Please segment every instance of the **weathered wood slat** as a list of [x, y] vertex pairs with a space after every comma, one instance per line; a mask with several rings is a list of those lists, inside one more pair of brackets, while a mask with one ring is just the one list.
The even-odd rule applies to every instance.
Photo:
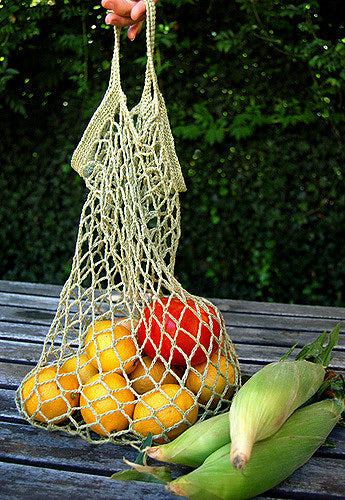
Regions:
[[[300, 347], [311, 343], [319, 336], [321, 332], [307, 331], [291, 331], [276, 329], [266, 329], [254, 327], [252, 328], [239, 327], [227, 327], [227, 332], [234, 344], [245, 343], [263, 345], [271, 345], [280, 346], [285, 349], [291, 347], [297, 343]], [[338, 344], [338, 348], [345, 348], [345, 334], [340, 332]]]
[[28, 295], [8, 293], [0, 292], [0, 306], [2, 307], [6, 306], [13, 307], [29, 307], [35, 309], [40, 309], [56, 311], [59, 301], [57, 297], [42, 296], [36, 295]]
[[[289, 348], [297, 343], [301, 346], [308, 344], [315, 340], [318, 334], [311, 331], [296, 331], [274, 330], [258, 328], [228, 327], [227, 332], [234, 344], [243, 343], [263, 345], [273, 345], [280, 346], [284, 348]], [[0, 324], [0, 339], [9, 339], [27, 342], [43, 343], [45, 337], [49, 330], [49, 325], [44, 325], [2, 321]], [[339, 336], [338, 348], [345, 348], [345, 335], [344, 333]]]
[[[232, 314], [226, 313], [224, 317], [228, 332], [231, 338], [242, 342], [246, 342], [256, 340], [259, 342], [261, 337], [266, 342], [278, 344], [284, 339], [296, 338], [299, 334], [315, 337], [325, 330], [330, 331], [336, 326], [337, 321], [327, 319], [309, 318], [272, 317], [259, 315], [244, 315], [241, 313]], [[44, 326], [49, 327], [53, 320], [55, 315], [54, 311], [45, 310], [22, 307], [3, 306], [0, 310], [0, 337], [6, 335], [6, 329], [10, 323], [15, 323], [38, 326]], [[345, 321], [339, 321], [341, 325], [341, 330], [339, 342], [339, 346], [345, 346]]]
[[[20, 364], [4, 362], [0, 361], [0, 387], [7, 389], [16, 389], [20, 384], [23, 379], [28, 372], [32, 370], [36, 363], [26, 364]], [[261, 363], [241, 363], [242, 376], [251, 376], [259, 370], [264, 365]]]
[[[31, 343], [14, 341], [0, 340], [0, 359], [3, 361], [13, 361], [23, 363], [32, 363], [39, 360], [42, 350], [42, 345]], [[244, 361], [252, 363], [268, 363], [274, 361], [278, 361], [286, 352], [285, 348], [268, 345], [235, 344], [235, 348], [240, 362]], [[333, 351], [333, 356], [330, 366], [338, 370], [345, 369], [345, 350], [338, 349]], [[296, 354], [301, 350], [296, 347], [295, 352]], [[60, 346], [56, 345], [57, 349]]]
[[[287, 352], [285, 348], [267, 345], [267, 346], [244, 344], [235, 344], [235, 348], [240, 362], [240, 364], [244, 361], [251, 363], [262, 363], [266, 364], [274, 361], [278, 361]], [[329, 366], [338, 370], [345, 370], [345, 351], [341, 350], [333, 350], [333, 358]], [[300, 349], [296, 347], [294, 354], [291, 359], [294, 359], [294, 355], [299, 353]]]
[[[29, 307], [33, 309], [50, 310], [55, 312], [58, 306], [59, 302], [59, 298], [55, 297], [36, 295], [28, 295], [8, 293], [0, 292], [0, 307], [6, 307], [4, 306], [13, 307]], [[76, 299], [73, 296], [70, 300], [70, 304], [74, 304]], [[117, 296], [114, 293], [113, 298], [114, 302]], [[99, 293], [95, 292], [95, 297], [99, 296]]]
[[341, 328], [341, 333], [345, 333], [345, 320], [339, 321], [331, 319], [307, 318], [295, 317], [255, 315], [251, 315], [240, 313], [233, 314], [225, 313], [224, 316], [225, 323], [229, 329], [229, 327], [233, 328], [240, 327], [244, 329], [260, 328], [264, 330], [270, 330], [272, 333], [272, 338], [274, 338], [274, 330], [283, 330], [297, 332], [301, 332], [305, 331], [319, 333], [325, 330], [330, 331], [340, 322]]
[[39, 358], [42, 351], [42, 345], [40, 344], [26, 343], [6, 341], [0, 341], [0, 359], [7, 361], [13, 361], [23, 363], [33, 363], [37, 362]]
[[0, 291], [7, 293], [13, 293], [25, 295], [35, 295], [44, 296], [59, 297], [62, 289], [61, 285], [44, 284], [38, 283], [16, 282], [12, 281], [0, 280]]
[[8, 363], [0, 361], [0, 387], [7, 389], [16, 389], [20, 384], [22, 380], [33, 367], [36, 364], [34, 363], [31, 365], [24, 364]]
[[[210, 298], [210, 300], [218, 306], [222, 311], [227, 312], [238, 311], [265, 314], [283, 315], [327, 318], [334, 319], [345, 319], [345, 308], [332, 307], [326, 306], [316, 306], [297, 304], [271, 303], [255, 301], [247, 301], [227, 299]], [[58, 298], [61, 292], [62, 286], [58, 285], [18, 282], [0, 280], [0, 292], [16, 294], [30, 295], [34, 295], [42, 297], [53, 297]]]
[[[92, 473], [110, 476], [114, 472], [127, 469], [128, 467], [123, 460], [123, 457], [130, 461], [134, 461], [138, 455], [138, 451], [130, 445], [116, 445], [111, 443], [97, 444], [91, 444], [79, 437], [70, 435], [61, 431], [51, 432], [28, 425], [24, 425], [13, 423], [0, 423], [0, 459], [13, 462], [21, 463], [25, 461], [33, 465], [47, 466], [72, 470], [87, 470]], [[174, 470], [180, 475], [191, 469], [180, 466], [174, 466]]]
[[[284, 316], [293, 318], [298, 317], [307, 319], [312, 318], [327, 319], [337, 321], [345, 320], [345, 308], [337, 308], [306, 306], [287, 304], [283, 304], [229, 300], [211, 299], [212, 302], [219, 307], [223, 314], [227, 315], [243, 313], [244, 314], [268, 316]], [[59, 297], [54, 297], [42, 295], [35, 295], [0, 292], [0, 306], [27, 307], [38, 309], [55, 311], [59, 302]], [[0, 282], [0, 291], [1, 289], [1, 280]]]
[[17, 500], [27, 499], [36, 500], [46, 498], [50, 500], [73, 499], [85, 500], [86, 498], [92, 500], [116, 499], [127, 500], [134, 498], [144, 498], [148, 500], [176, 500], [175, 496], [170, 495], [161, 485], [152, 484], [114, 481], [105, 476], [59, 470], [12, 463], [0, 463], [1, 496], [8, 499]]
[[[224, 301], [222, 309], [227, 324], [231, 324], [231, 320], [234, 315], [248, 316], [252, 319], [252, 315], [262, 317], [263, 324], [272, 321], [271, 316], [280, 324], [286, 325], [298, 320], [302, 323], [308, 324], [308, 320], [311, 320], [315, 327], [322, 321], [324, 325], [336, 321], [338, 322], [345, 321], [345, 308], [319, 308], [319, 314], [312, 314], [314, 306], [285, 305], [240, 301]], [[58, 298], [33, 295], [27, 295], [13, 294], [0, 292], [0, 302], [1, 308], [6, 307], [23, 309], [38, 309], [44, 312], [51, 311], [55, 313], [58, 305]], [[9, 315], [15, 318], [16, 314], [21, 316], [25, 313], [15, 311], [9, 311]], [[310, 313], [302, 313], [306, 308]], [[281, 308], [285, 313], [278, 313]], [[214, 299], [214, 303], [219, 302]], [[278, 322], [280, 317], [282, 322]]]
[[327, 444], [323, 446], [317, 451], [316, 455], [326, 457], [337, 457], [344, 460], [345, 458], [345, 430], [342, 424], [338, 424], [333, 430], [329, 436], [326, 441]]
[[345, 319], [345, 308], [314, 305], [292, 304], [269, 302], [250, 301], [229, 299], [224, 299], [212, 298], [208, 299], [215, 304], [223, 313], [228, 312], [230, 313], [236, 311], [244, 313], [251, 313], [265, 315], [300, 317], [310, 318], [339, 319]]
[[288, 495], [288, 498], [292, 498], [297, 491], [297, 498], [312, 498], [315, 496], [318, 498], [331, 499], [335, 498], [340, 499], [345, 499], [345, 493], [344, 479], [345, 475], [345, 462], [342, 460], [334, 460], [327, 458], [321, 458], [312, 457], [305, 465], [296, 471], [282, 483], [271, 491], [280, 494]]
[[[110, 475], [114, 472], [128, 468], [124, 462], [123, 457], [130, 461], [134, 461], [138, 453], [136, 449], [128, 445], [117, 445], [110, 443], [98, 444], [90, 444], [82, 438], [62, 432], [51, 432], [28, 425], [18, 423], [0, 422], [0, 459], [13, 462], [22, 463], [26, 461], [31, 464], [44, 466], [48, 465], [71, 470], [87, 470], [93, 473], [101, 473]], [[337, 428], [329, 435], [329, 440], [333, 442], [334, 448], [322, 446], [314, 457], [323, 458], [345, 458], [345, 445], [342, 438], [342, 429]], [[180, 475], [187, 472], [188, 468], [180, 466], [174, 466], [174, 473]]]
[[[113, 481], [104, 476], [88, 474], [83, 472], [76, 472], [2, 462], [0, 466], [1, 487], [4, 497], [17, 499], [28, 498], [83, 498], [102, 499], [106, 498], [127, 499], [137, 497], [152, 500], [175, 498], [166, 491], [163, 486], [146, 483]], [[343, 461], [337, 460], [312, 458], [308, 463], [294, 473], [285, 481], [265, 494], [265, 498], [273, 497], [298, 498], [312, 498], [343, 499], [345, 494], [343, 479], [345, 471]]]
[[129, 461], [134, 461], [139, 452], [129, 445], [123, 446], [110, 443], [98, 444], [90, 444], [82, 438], [62, 432], [51, 432], [28, 425], [24, 425], [9, 423], [0, 423], [0, 459], [21, 463], [25, 461], [36, 466], [45, 466], [58, 467], [70, 470], [87, 470], [93, 473], [99, 473], [110, 476], [113, 472], [126, 469], [127, 467], [123, 460], [123, 456]]
[[33, 324], [50, 325], [54, 318], [56, 312], [52, 311], [39, 309], [35, 309], [28, 307], [22, 307], [2, 306], [0, 310], [0, 321], [10, 321], [25, 322], [29, 324]]
[[[15, 390], [10, 390], [0, 389], [0, 448], [8, 455], [17, 453], [17, 448], [10, 444], [2, 444], [4, 439], [3, 434], [7, 435], [9, 428], [13, 434], [13, 443], [21, 443], [20, 435], [27, 435], [27, 426], [26, 421], [22, 419], [17, 410], [15, 402]], [[75, 450], [75, 455], [79, 454], [81, 449], [90, 448], [89, 444], [81, 438], [76, 438], [71, 441], [71, 437], [64, 433], [53, 433], [34, 427], [29, 426], [31, 435], [36, 444], [31, 443], [33, 456], [40, 455], [39, 447], [44, 446], [53, 450], [53, 455], [59, 457], [61, 453], [55, 450], [54, 446], [63, 446], [63, 442], [60, 442], [56, 436], [68, 437], [68, 447], [72, 445]], [[318, 456], [331, 457], [338, 457], [345, 460], [345, 428], [337, 426], [332, 432], [327, 441], [330, 446], [322, 446], [318, 452]], [[103, 444], [95, 447], [95, 450], [102, 449], [102, 453], [109, 448], [109, 457], [114, 460], [115, 455], [121, 458], [122, 447], [118, 447], [116, 455], [114, 449], [115, 445], [111, 444], [106, 446]], [[128, 460], [133, 459], [133, 455], [131, 458], [125, 455]], [[134, 453], [133, 448], [129, 447], [129, 450]], [[37, 450], [33, 450], [36, 445], [38, 446]], [[22, 452], [19, 445], [19, 452]], [[87, 460], [84, 456], [82, 460]], [[24, 423], [26, 425], [17, 425]]]
[[16, 322], [14, 323], [4, 321], [0, 323], [0, 338], [5, 339], [9, 339], [25, 341], [38, 342], [44, 343], [43, 342], [49, 330], [49, 326], [45, 325], [39, 325], [23, 323]]
[[0, 389], [0, 421], [11, 421], [19, 423], [24, 422], [20, 416], [17, 409], [15, 402], [15, 390], [7, 389]]
[[[26, 364], [9, 363], [9, 362], [0, 361], [0, 387], [7, 389], [15, 389], [18, 387], [22, 380], [29, 371], [32, 370], [36, 363]], [[251, 376], [259, 370], [264, 365], [261, 363], [242, 363], [241, 366], [242, 374], [247, 376]]]
[[[0, 388], [14, 390], [18, 387], [25, 376], [32, 370], [35, 365], [35, 362], [30, 365], [26, 364], [18, 364], [12, 363], [0, 362]], [[243, 363], [241, 366], [242, 376], [248, 377], [251, 376], [259, 370], [264, 365], [260, 364]]]

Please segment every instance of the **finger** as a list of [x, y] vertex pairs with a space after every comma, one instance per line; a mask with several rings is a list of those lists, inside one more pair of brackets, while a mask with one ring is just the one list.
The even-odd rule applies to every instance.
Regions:
[[[137, 20], [146, 14], [146, 5], [144, 1], [142, 0], [141, 0], [137, 2], [136, 3], [131, 10], [131, 14], [130, 12], [131, 17], [133, 20]], [[157, 4], [158, 0], [154, 0], [154, 3]]]
[[105, 23], [109, 25], [113, 25], [120, 28], [132, 26], [134, 22], [132, 19], [121, 16], [119, 16], [112, 12], [106, 15], [105, 19]]
[[129, 27], [128, 32], [128, 38], [133, 41], [138, 34], [140, 33], [143, 23], [143, 21], [141, 21]]
[[130, 14], [132, 9], [137, 3], [137, 1], [133, 0], [102, 0], [101, 4], [105, 8], [109, 10], [111, 10], [119, 16], [130, 18]]
[[141, 0], [136, 3], [131, 10], [130, 14], [131, 18], [135, 21], [139, 19], [141, 17], [145, 15], [146, 11], [146, 5], [144, 1], [142, 0]]

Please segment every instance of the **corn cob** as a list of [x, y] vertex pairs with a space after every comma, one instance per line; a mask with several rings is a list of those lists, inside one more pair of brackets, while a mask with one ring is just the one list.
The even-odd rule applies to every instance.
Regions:
[[249, 379], [234, 397], [229, 414], [231, 425], [231, 449], [230, 458], [233, 465], [236, 469], [244, 468], [250, 457], [253, 444], [274, 434], [291, 414], [315, 394], [320, 387], [324, 379], [325, 373], [323, 366], [303, 360], [296, 361], [279, 361], [266, 366]]
[[229, 432], [229, 418], [227, 412], [200, 422], [189, 428], [185, 432], [169, 443], [159, 446], [152, 447], [145, 450], [150, 457], [154, 459], [171, 463], [177, 463], [193, 467], [197, 467], [203, 463], [206, 458], [216, 450], [229, 442], [230, 437]]
[[278, 362], [269, 364], [253, 376], [240, 390], [233, 399], [229, 414], [231, 425], [231, 447], [230, 458], [233, 465], [236, 469], [244, 468], [250, 457], [252, 447], [255, 442], [267, 438], [276, 432], [293, 411], [310, 399], [318, 390], [321, 386], [326, 372], [324, 367], [330, 364], [332, 348], [337, 344], [340, 328], [340, 323], [330, 333], [326, 346], [327, 331], [322, 334], [311, 344], [303, 347], [296, 357], [296, 361], [285, 361], [291, 353], [295, 346]]
[[335, 399], [329, 399], [298, 409], [273, 436], [254, 445], [251, 461], [246, 466], [245, 473], [232, 467], [229, 455], [230, 443], [217, 450], [205, 460], [204, 464], [190, 473], [179, 478], [169, 483], [165, 488], [170, 492], [190, 499], [201, 500], [221, 499], [228, 500], [239, 500], [251, 498], [262, 493], [275, 486], [285, 479], [308, 460], [324, 441], [338, 421], [344, 405]]
[[[276, 431], [291, 413], [317, 391], [323, 380], [325, 371], [322, 365], [300, 360], [295, 362], [285, 361], [268, 365], [250, 379], [234, 399], [232, 407], [241, 399], [240, 395], [251, 392], [252, 380], [258, 380], [254, 385], [254, 397], [252, 401], [247, 401], [250, 413], [246, 416], [245, 406], [237, 411], [237, 415], [245, 417], [243, 421], [237, 424], [237, 430], [235, 438], [239, 451], [241, 445], [249, 447], [249, 456], [253, 442], [266, 437]], [[179, 463], [195, 467], [199, 465], [214, 451], [230, 441], [229, 429], [231, 424], [226, 421], [227, 416], [224, 414], [194, 425], [172, 442], [165, 445], [153, 447], [146, 450], [149, 456], [158, 460], [174, 463]], [[303, 348], [297, 358], [308, 358], [327, 366], [330, 360], [330, 353], [337, 341], [339, 333], [339, 324], [331, 333], [327, 347], [323, 347], [327, 335], [326, 331], [312, 344]], [[245, 459], [237, 459], [237, 464], [245, 465]], [[275, 374], [276, 381], [272, 375], [272, 370]], [[290, 350], [285, 357], [291, 354]]]

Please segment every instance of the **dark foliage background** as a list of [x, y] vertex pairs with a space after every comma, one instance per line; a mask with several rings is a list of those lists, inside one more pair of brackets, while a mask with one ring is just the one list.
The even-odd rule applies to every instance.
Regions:
[[[182, 284], [192, 292], [206, 296], [345, 306], [345, 232], [344, 145], [345, 27], [340, 0], [319, 1], [243, 0], [160, 0], [157, 9], [156, 67], [168, 109], [177, 149], [188, 188], [181, 196], [182, 230], [176, 273]], [[70, 157], [107, 86], [112, 50], [112, 29], [104, 25], [104, 12], [98, 0], [8, 0], [0, 3], [0, 96], [1, 158], [0, 185], [2, 200], [0, 208], [0, 279], [62, 284], [67, 279], [73, 254], [80, 211], [86, 195], [84, 183], [70, 167]], [[130, 103], [134, 105], [139, 99], [145, 58], [144, 31], [134, 43], [123, 40], [122, 77]]]

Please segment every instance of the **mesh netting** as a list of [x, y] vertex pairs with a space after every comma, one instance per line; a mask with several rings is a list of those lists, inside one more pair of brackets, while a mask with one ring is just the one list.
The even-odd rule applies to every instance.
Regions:
[[109, 85], [102, 102], [92, 118], [72, 158], [72, 167], [85, 179], [88, 195], [82, 211], [71, 273], [62, 290], [56, 315], [48, 332], [38, 364], [25, 378], [18, 389], [16, 399], [21, 414], [34, 425], [79, 435], [91, 442], [138, 442], [151, 431], [156, 442], [170, 441], [197, 420], [226, 408], [240, 381], [238, 362], [219, 310], [205, 299], [189, 294], [174, 277], [174, 266], [180, 231], [179, 192], [186, 189], [175, 150], [163, 98], [158, 87], [153, 61], [155, 13], [153, 0], [147, 1], [147, 19], [146, 23], [147, 59], [144, 88], [140, 102], [130, 111], [120, 84], [119, 55], [120, 30], [115, 29], [115, 43]]

